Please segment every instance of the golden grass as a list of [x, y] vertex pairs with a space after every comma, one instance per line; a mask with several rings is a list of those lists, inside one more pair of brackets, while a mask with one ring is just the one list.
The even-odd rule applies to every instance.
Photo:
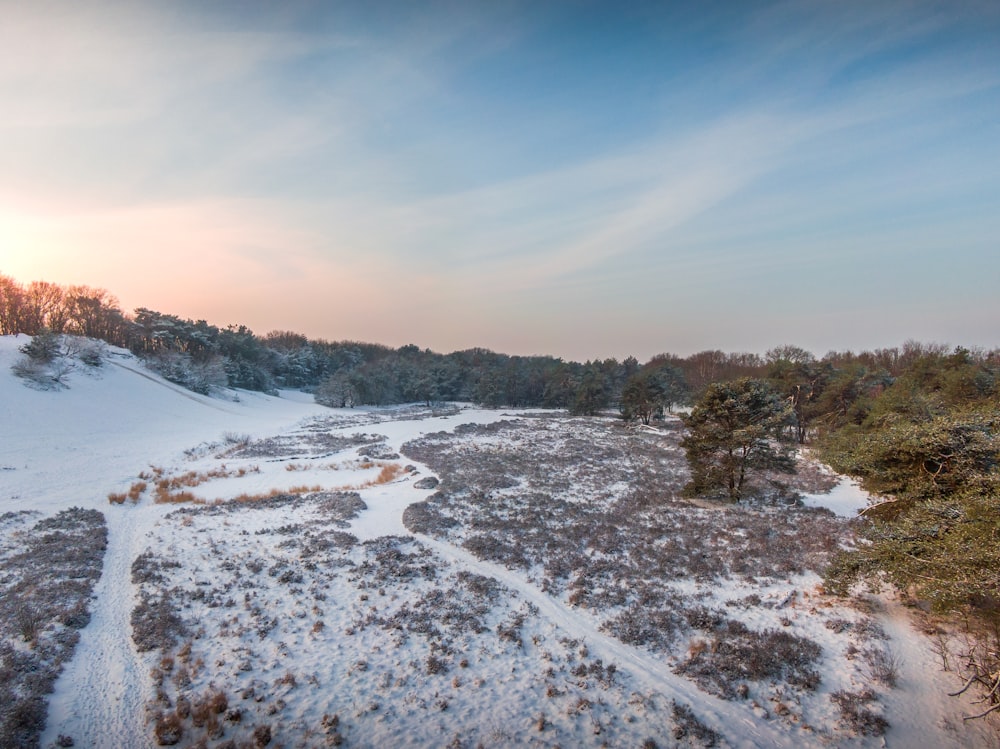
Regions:
[[147, 481], [161, 478], [166, 473], [164, 468], [152, 465], [151, 464], [149, 472], [145, 471], [141, 472], [138, 476], [139, 479]]
[[160, 504], [179, 504], [184, 503], [201, 504], [205, 504], [204, 500], [197, 497], [189, 491], [182, 491], [172, 492], [165, 489], [157, 488], [154, 498], [154, 502]]
[[394, 463], [383, 465], [383, 466], [379, 474], [374, 481], [375, 484], [383, 484], [388, 483], [398, 478], [404, 471], [402, 467]]
[[[230, 470], [223, 464], [218, 468], [201, 472], [191, 471], [175, 476], [167, 476], [162, 468], [152, 467], [153, 474], [140, 474], [140, 478], [155, 479], [154, 502], [174, 504], [183, 503], [206, 504], [205, 500], [195, 496], [189, 489], [211, 480], [245, 476], [250, 473], [261, 473], [258, 465]], [[231, 498], [213, 500], [214, 505], [230, 502], [250, 503], [289, 494], [306, 494], [327, 491], [355, 491], [389, 483], [403, 475], [406, 471], [397, 463], [366, 460], [352, 465], [356, 468], [367, 469], [379, 468], [379, 472], [374, 478], [359, 484], [330, 489], [317, 485], [299, 485], [284, 489], [273, 489], [268, 492], [253, 494], [244, 493]], [[136, 501], [147, 488], [145, 481], [134, 483], [128, 494], [109, 494], [109, 502], [120, 504], [127, 498]], [[284, 467], [289, 472], [310, 470], [313, 466], [291, 463]], [[330, 464], [316, 467], [336, 470], [342, 466]]]
[[230, 471], [224, 464], [218, 468], [201, 472], [191, 471], [175, 476], [163, 476], [162, 470], [156, 482], [157, 490], [174, 491], [184, 488], [192, 488], [211, 480], [242, 477], [252, 473], [260, 473], [259, 466], [241, 467]]
[[368, 462], [361, 464], [361, 468], [368, 468], [381, 467], [379, 474], [374, 478], [360, 484], [343, 486], [336, 490], [340, 491], [355, 491], [389, 483], [393, 481], [406, 472], [398, 463]]
[[291, 494], [305, 494], [325, 491], [324, 488], [318, 485], [310, 486], [301, 485], [292, 487], [288, 489], [272, 489], [269, 493], [255, 494], [241, 494], [228, 500], [224, 499], [215, 500], [215, 504], [222, 504], [230, 502], [250, 503], [263, 500], [271, 499], [279, 496]]
[[123, 504], [127, 499], [134, 503], [138, 502], [142, 494], [146, 489], [148, 485], [143, 481], [139, 481], [132, 484], [127, 493], [112, 493], [108, 495], [108, 501], [112, 504]]

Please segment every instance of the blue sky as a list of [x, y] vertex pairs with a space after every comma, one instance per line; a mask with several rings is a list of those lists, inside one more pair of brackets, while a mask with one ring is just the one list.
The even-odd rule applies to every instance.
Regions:
[[899, 345], [907, 339], [993, 347], [1000, 345], [1000, 9], [996, 2], [558, 3], [49, 3], [5, 3], [0, 48], [0, 274], [106, 287], [129, 309], [141, 305], [219, 324], [244, 323], [258, 332], [288, 328], [316, 337], [416, 344], [442, 351], [481, 346], [515, 354], [548, 353], [575, 359], [720, 349], [759, 351], [790, 342], [815, 352]]

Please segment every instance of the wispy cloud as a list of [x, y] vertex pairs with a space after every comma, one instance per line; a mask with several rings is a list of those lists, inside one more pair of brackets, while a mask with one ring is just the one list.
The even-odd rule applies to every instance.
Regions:
[[[7, 7], [0, 30], [0, 133], [6, 143], [0, 166], [0, 272], [11, 272], [12, 256], [33, 278], [79, 267], [83, 281], [108, 286], [125, 298], [168, 308], [171, 293], [212, 300], [219, 317], [247, 319], [262, 299], [283, 294], [296, 303], [266, 312], [289, 328], [321, 308], [326, 318], [354, 326], [359, 307], [377, 310], [348, 334], [396, 341], [393, 325], [414, 326], [397, 337], [437, 346], [417, 330], [464, 330], [462, 341], [475, 346], [474, 332], [531, 328], [534, 346], [572, 334], [578, 319], [615, 317], [619, 326], [645, 330], [676, 311], [671, 299], [641, 300], [631, 291], [668, 277], [676, 304], [722, 290], [711, 316], [719, 330], [733, 319], [743, 277], [751, 273], [767, 299], [786, 298], [807, 258], [840, 257], [845, 274], [864, 275], [864, 259], [933, 237], [958, 256], [983, 257], [987, 274], [998, 268], [981, 248], [1000, 187], [995, 168], [1000, 116], [1000, 50], [986, 39], [1000, 24], [995, 4], [779, 2], [707, 15], [634, 19], [610, 5], [589, 8], [597, 20], [581, 25], [565, 6], [452, 4], [380, 14], [366, 5], [285, 5], [248, 11], [225, 6], [41, 2]], [[837, 302], [821, 288], [810, 293], [819, 315]], [[581, 52], [617, 45], [598, 63]], [[576, 45], [558, 36], [570, 30], [590, 37]], [[201, 272], [186, 281], [176, 269], [190, 264]], [[169, 269], [150, 274], [146, 258]], [[930, 289], [932, 273], [912, 281]]]

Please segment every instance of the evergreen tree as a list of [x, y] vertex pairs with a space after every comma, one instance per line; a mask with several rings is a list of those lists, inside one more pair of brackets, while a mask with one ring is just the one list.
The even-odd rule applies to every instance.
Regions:
[[794, 464], [787, 448], [777, 441], [778, 434], [793, 419], [789, 405], [763, 381], [741, 378], [736, 381], [710, 384], [685, 422], [689, 432], [682, 441], [693, 476], [684, 491], [691, 496], [723, 491], [732, 502], [742, 498], [749, 474], [760, 470], [794, 471]]

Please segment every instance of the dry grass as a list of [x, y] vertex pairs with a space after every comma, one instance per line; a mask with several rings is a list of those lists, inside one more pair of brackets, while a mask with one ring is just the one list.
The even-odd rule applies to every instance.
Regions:
[[385, 484], [395, 480], [401, 476], [404, 472], [403, 468], [397, 464], [393, 463], [392, 464], [384, 465], [379, 474], [373, 482], [376, 485]]
[[158, 504], [178, 504], [182, 503], [205, 504], [204, 500], [195, 496], [194, 494], [188, 491], [172, 492], [164, 489], [158, 488], [154, 496], [154, 502]]
[[228, 502], [245, 503], [252, 503], [276, 498], [281, 496], [290, 495], [300, 495], [326, 491], [319, 485], [308, 486], [306, 485], [300, 485], [285, 489], [274, 489], [267, 493], [253, 494], [241, 494], [229, 500], [217, 500], [213, 503], [217, 505], [227, 504]]
[[159, 466], [151, 465], [149, 471], [143, 471], [137, 477], [142, 480], [149, 481], [161, 478], [165, 473], [165, 469]]
[[132, 484], [127, 493], [111, 493], [107, 496], [110, 504], [123, 504], [127, 499], [133, 503], [137, 503], [148, 487], [148, 485], [145, 481], [141, 480]]
[[363, 462], [359, 467], [363, 469], [369, 469], [377, 467], [381, 468], [379, 474], [373, 479], [354, 485], [349, 485], [337, 488], [338, 491], [356, 491], [390, 483], [406, 473], [405, 469], [396, 463], [370, 462]]
[[176, 476], [168, 476], [163, 468], [151, 467], [152, 473], [146, 472], [139, 474], [139, 481], [132, 485], [127, 495], [109, 494], [109, 502], [120, 504], [127, 498], [136, 503], [148, 487], [146, 480], [155, 480], [154, 502], [158, 504], [178, 504], [183, 503], [206, 504], [205, 500], [198, 497], [186, 489], [198, 486], [211, 480], [243, 477], [255, 473], [261, 473], [257, 465], [229, 469], [223, 464], [219, 468], [198, 472], [192, 470]]
[[255, 473], [261, 473], [257, 465], [229, 470], [224, 463], [218, 468], [203, 472], [189, 471], [178, 476], [168, 477], [162, 477], [157, 480], [157, 489], [164, 489], [170, 491], [175, 491], [182, 488], [192, 488], [214, 479], [238, 478]]

